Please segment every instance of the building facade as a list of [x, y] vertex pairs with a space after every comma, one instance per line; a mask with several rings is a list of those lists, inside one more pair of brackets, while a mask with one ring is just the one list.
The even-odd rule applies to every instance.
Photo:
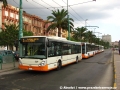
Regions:
[[118, 47], [119, 45], [119, 41], [114, 41], [116, 42], [112, 42], [112, 46], [114, 47]]
[[[39, 17], [35, 15], [28, 14], [27, 12], [23, 11], [23, 19], [22, 17], [23, 21], [23, 29], [25, 29], [27, 31], [32, 31], [33, 33], [33, 35], [38, 36], [58, 36], [58, 29], [56, 28], [55, 30], [51, 30], [48, 32], [46, 31], [47, 27], [52, 23], [50, 22], [46, 24], [44, 24], [48, 21], [42, 19], [42, 18]], [[6, 23], [7, 25], [14, 24], [19, 25], [19, 8], [17, 8], [13, 6], [9, 5], [5, 8], [3, 6], [2, 2], [0, 2], [0, 28], [5, 28], [3, 27], [5, 26], [1, 23]], [[66, 38], [67, 36], [67, 31], [65, 30], [61, 30], [61, 37], [62, 37]], [[0, 30], [1, 32], [1, 29]]]
[[102, 35], [102, 40], [106, 42], [109, 42], [110, 45], [112, 45], [111, 42], [111, 35], [107, 34], [108, 35]]
[[[36, 36], [58, 36], [58, 30], [57, 28], [53, 30], [51, 30], [48, 32], [46, 31], [49, 25], [51, 25], [51, 22], [50, 22], [46, 24], [46, 22], [48, 22], [47, 20], [43, 20], [42, 18], [35, 15], [28, 14], [27, 12], [23, 11], [23, 19], [22, 17], [23, 21], [23, 28], [24, 30], [33, 32], [33, 35]], [[4, 22], [6, 25], [15, 24], [17, 27], [19, 24], [19, 8], [15, 7], [11, 5], [9, 5], [5, 8], [4, 9], [3, 4], [0, 0], [0, 33], [2, 30], [2, 28], [5, 28], [3, 24]], [[67, 30], [61, 30], [61, 37], [65, 38], [69, 35], [68, 34]], [[0, 50], [5, 48], [6, 47], [0, 46]]]

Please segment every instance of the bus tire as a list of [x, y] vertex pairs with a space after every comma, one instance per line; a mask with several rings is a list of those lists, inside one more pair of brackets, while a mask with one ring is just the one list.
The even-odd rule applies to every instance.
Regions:
[[77, 55], [76, 60], [76, 64], [79, 62], [78, 57]]
[[61, 61], [59, 60], [57, 64], [57, 70], [60, 70], [62, 65]]

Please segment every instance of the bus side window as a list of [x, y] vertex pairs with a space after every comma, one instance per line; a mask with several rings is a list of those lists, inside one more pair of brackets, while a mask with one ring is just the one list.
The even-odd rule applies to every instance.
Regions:
[[61, 43], [60, 42], [56, 42], [55, 45], [55, 56], [60, 56], [61, 54]]
[[68, 46], [68, 44], [64, 43], [62, 45], [62, 55], [68, 55], [69, 51]]
[[51, 44], [51, 47], [48, 47], [48, 57], [53, 57], [54, 55], [54, 42], [51, 42], [52, 46]]
[[77, 45], [76, 46], [76, 53], [80, 53], [80, 48], [79, 47], [81, 46]]
[[71, 53], [74, 54], [75, 54], [76, 50], [76, 46], [74, 45], [72, 45], [72, 46], [71, 50], [72, 48]]
[[71, 54], [71, 49], [72, 45], [68, 45], [68, 54]]

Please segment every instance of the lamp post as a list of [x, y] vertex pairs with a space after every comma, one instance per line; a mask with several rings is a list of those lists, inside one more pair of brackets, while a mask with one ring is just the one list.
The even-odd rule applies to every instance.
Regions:
[[70, 40], [70, 30], [69, 21], [69, 17], [68, 13], [69, 15], [68, 8], [68, 0], [67, 1], [67, 14], [68, 26], [68, 40]]
[[[23, 12], [22, 5], [22, 0], [20, 0], [19, 11], [19, 42], [20, 40], [23, 36], [23, 30], [22, 32], [23, 25], [23, 21], [22, 16]], [[20, 42], [19, 43], [19, 51], [20, 57], [22, 54], [22, 46]]]

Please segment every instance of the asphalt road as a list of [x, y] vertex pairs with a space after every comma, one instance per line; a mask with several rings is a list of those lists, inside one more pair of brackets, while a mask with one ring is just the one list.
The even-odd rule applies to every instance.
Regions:
[[[60, 70], [59, 71], [55, 70], [47, 72], [28, 71], [22, 71], [11, 73], [4, 75], [0, 76], [0, 90], [61, 90], [88, 90], [83, 88], [86, 87], [112, 87], [113, 83], [113, 66], [111, 56], [112, 58], [112, 54], [110, 50], [106, 50], [106, 51], [96, 55], [95, 56], [88, 59], [84, 59], [80, 62], [77, 64], [72, 64], [64, 67]], [[104, 90], [109, 90], [107, 89], [101, 89]], [[87, 89], [90, 90], [94, 90], [92, 89]], [[97, 88], [96, 90], [98, 90]], [[100, 88], [99, 90], [101, 90]]]

